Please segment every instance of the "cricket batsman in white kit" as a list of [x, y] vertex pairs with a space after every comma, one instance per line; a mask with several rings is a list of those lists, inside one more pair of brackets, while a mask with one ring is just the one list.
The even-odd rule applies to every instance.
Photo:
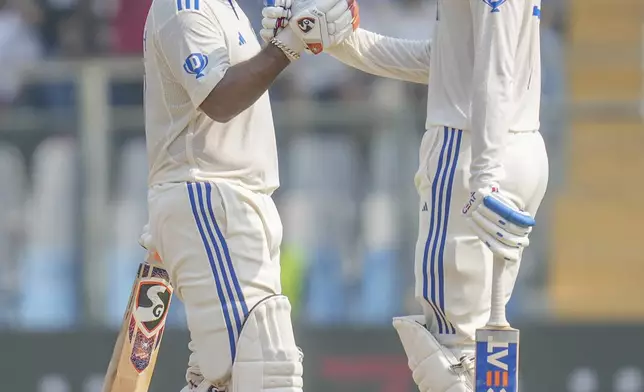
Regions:
[[[540, 132], [539, 114], [541, 86], [539, 29], [541, 0], [438, 0], [438, 16], [435, 31], [432, 41], [414, 41], [393, 38], [358, 29], [346, 41], [326, 52], [348, 65], [375, 75], [429, 85], [426, 130], [420, 149], [420, 166], [415, 179], [420, 198], [419, 234], [415, 259], [416, 295], [425, 315], [396, 318], [394, 323], [409, 359], [414, 379], [422, 392], [473, 391], [475, 329], [485, 326], [490, 314], [491, 272], [494, 257], [507, 261], [503, 275], [508, 301], [516, 279], [523, 249], [527, 246], [533, 220], [547, 187], [548, 165], [546, 150]], [[278, 4], [265, 7], [262, 36], [269, 39], [279, 17], [288, 16], [288, 1], [281, 0]]]
[[302, 355], [294, 340], [288, 299], [281, 294], [280, 269], [281, 221], [270, 194], [279, 186], [278, 165], [273, 120], [267, 90], [278, 74], [306, 50], [318, 52], [341, 42], [358, 27], [357, 3], [345, 0], [294, 0], [291, 15], [301, 22], [283, 30], [262, 48], [247, 17], [234, 0], [154, 0], [148, 15], [144, 35], [146, 137], [149, 162], [149, 225], [143, 237], [144, 246], [158, 253], [179, 298], [184, 302], [191, 336], [186, 392], [258, 392], [262, 391], [295, 392], [302, 390]]

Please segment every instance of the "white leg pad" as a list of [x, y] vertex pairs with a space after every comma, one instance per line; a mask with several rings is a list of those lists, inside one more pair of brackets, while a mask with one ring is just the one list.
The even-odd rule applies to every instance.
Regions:
[[472, 392], [474, 363], [471, 359], [458, 360], [451, 351], [440, 344], [436, 339], [425, 327], [425, 316], [407, 316], [394, 318], [393, 324], [398, 333], [405, 351], [408, 357], [408, 362], [414, 381], [418, 385], [420, 392]]
[[276, 295], [264, 299], [251, 310], [244, 324], [238, 340], [236, 357], [232, 369], [232, 378], [228, 391], [233, 392], [302, 392], [303, 380], [302, 354], [295, 342], [291, 318], [291, 306], [286, 296]]

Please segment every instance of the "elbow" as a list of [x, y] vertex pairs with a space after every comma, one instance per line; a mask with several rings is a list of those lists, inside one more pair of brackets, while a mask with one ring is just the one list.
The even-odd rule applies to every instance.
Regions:
[[201, 111], [202, 111], [210, 118], [215, 121], [219, 123], [226, 123], [230, 121], [239, 114], [228, 105], [219, 103], [222, 101], [218, 101], [209, 97], [204, 102], [200, 107]]
[[233, 119], [236, 115], [225, 111], [223, 110], [218, 110], [220, 111], [214, 110], [216, 111], [204, 111], [208, 117], [215, 121], [215, 122], [222, 123], [227, 123]]

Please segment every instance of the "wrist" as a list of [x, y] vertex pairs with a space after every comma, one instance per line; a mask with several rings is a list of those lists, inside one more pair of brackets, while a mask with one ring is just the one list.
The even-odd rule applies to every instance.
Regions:
[[[290, 26], [283, 29], [276, 35], [275, 40], [276, 40], [285, 46], [297, 55], [296, 58], [298, 58], [305, 49], [305, 45], [301, 38], [294, 32]], [[279, 48], [283, 50], [283, 48]]]
[[471, 165], [470, 170], [471, 176], [469, 180], [470, 191], [476, 191], [484, 189], [499, 188], [501, 180], [503, 177], [503, 172], [497, 169], [487, 170], [482, 170], [475, 166]]
[[280, 63], [283, 63], [284, 67], [286, 67], [296, 59], [289, 55], [285, 49], [279, 46], [283, 46], [283, 44], [275, 42], [273, 37], [268, 42], [265, 49], [269, 54], [270, 58]]

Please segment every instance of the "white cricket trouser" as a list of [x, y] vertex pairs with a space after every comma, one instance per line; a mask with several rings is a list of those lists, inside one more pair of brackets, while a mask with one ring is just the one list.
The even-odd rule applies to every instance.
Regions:
[[156, 248], [175, 288], [175, 292], [185, 305], [188, 326], [191, 334], [189, 372], [197, 372], [214, 385], [220, 385], [230, 377], [238, 337], [249, 311], [261, 300], [268, 296], [281, 293], [280, 274], [280, 246], [282, 238], [282, 226], [278, 212], [271, 197], [225, 182], [170, 183], [153, 187], [149, 192], [150, 231]]
[[[461, 210], [470, 196], [469, 187], [471, 152], [469, 132], [445, 127], [435, 127], [426, 132], [422, 141], [420, 153], [420, 166], [415, 179], [420, 198], [419, 236], [416, 247], [415, 270], [416, 283], [415, 296], [422, 305], [430, 332], [445, 346], [466, 349], [474, 344], [475, 330], [485, 325], [488, 320], [490, 311], [492, 254], [471, 231], [462, 215]], [[499, 185], [520, 207], [534, 215], [545, 193], [548, 179], [548, 161], [544, 143], [540, 132], [511, 132], [506, 152], [506, 179]], [[505, 274], [508, 301], [515, 282], [520, 263], [508, 263]]]

